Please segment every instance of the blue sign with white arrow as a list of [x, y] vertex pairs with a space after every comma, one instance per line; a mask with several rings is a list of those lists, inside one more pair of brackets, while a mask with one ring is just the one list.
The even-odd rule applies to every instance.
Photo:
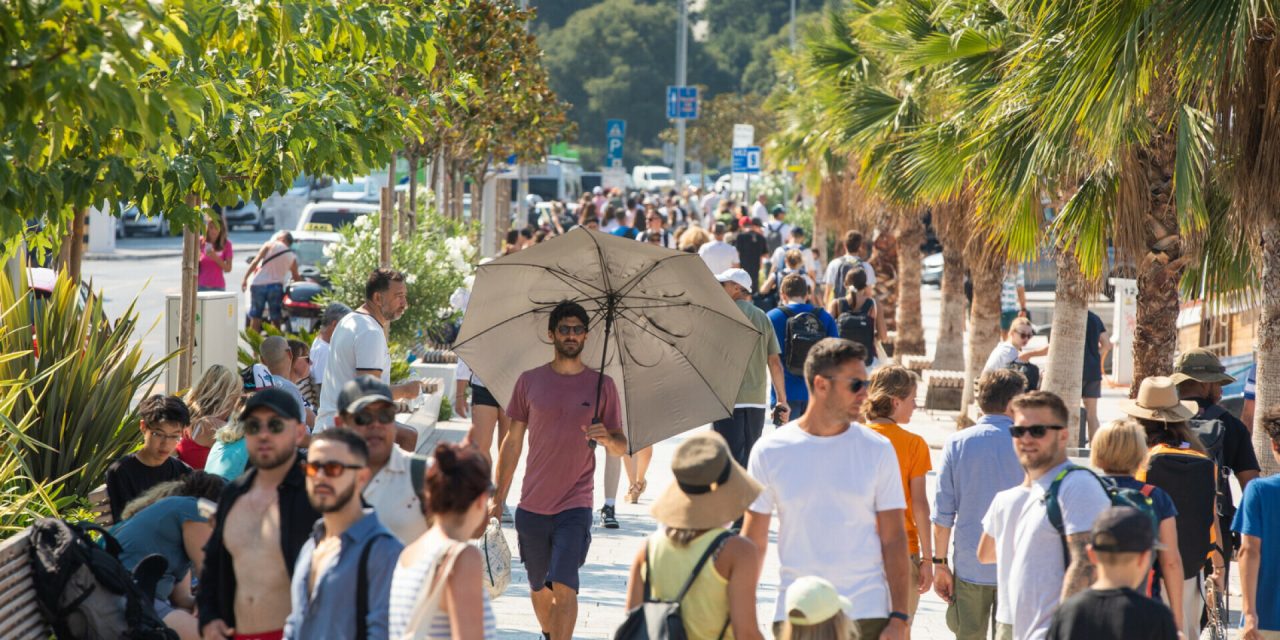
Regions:
[[732, 173], [749, 174], [760, 174], [761, 162], [762, 155], [761, 148], [757, 146], [749, 147], [735, 147], [732, 151]]
[[698, 115], [699, 104], [697, 86], [667, 86], [667, 119], [696, 119]]
[[606, 167], [611, 168], [623, 168], [623, 144], [626, 125], [625, 120], [617, 119], [609, 119], [606, 124], [606, 138], [607, 144], [606, 163]]

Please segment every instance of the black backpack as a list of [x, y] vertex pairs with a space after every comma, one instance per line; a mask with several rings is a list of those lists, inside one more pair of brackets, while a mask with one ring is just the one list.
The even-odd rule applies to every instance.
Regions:
[[1016, 359], [1005, 367], [1018, 372], [1026, 379], [1025, 391], [1039, 390], [1041, 379], [1039, 367], [1032, 363]]
[[778, 307], [787, 318], [785, 326], [785, 369], [792, 374], [798, 376], [804, 376], [804, 363], [811, 348], [820, 341], [828, 337], [825, 328], [822, 323], [813, 312], [798, 312], [788, 306]]
[[1179, 551], [1183, 562], [1184, 574], [1183, 579], [1190, 579], [1200, 573], [1210, 552], [1216, 544], [1212, 539], [1211, 531], [1217, 519], [1218, 475], [1214, 461], [1193, 450], [1173, 448], [1166, 445], [1159, 445], [1151, 449], [1144, 475], [1140, 473], [1139, 479], [1159, 487], [1169, 495], [1177, 510], [1176, 526]]
[[833, 296], [838, 299], [846, 297], [847, 290], [845, 285], [845, 281], [848, 273], [854, 268], [864, 269], [863, 263], [861, 259], [854, 257], [846, 256], [841, 259], [841, 264], [838, 269], [835, 280], [832, 284], [833, 290]]
[[869, 366], [876, 356], [875, 342], [875, 318], [871, 312], [874, 307], [874, 301], [868, 298], [856, 312], [850, 307], [847, 298], [840, 298], [839, 303], [841, 312], [837, 320], [837, 325], [839, 337], [863, 345], [866, 350], [865, 364]]
[[[694, 567], [689, 577], [674, 600], [670, 601], [657, 601], [651, 597], [649, 552], [646, 544], [646, 566], [642, 604], [628, 613], [627, 619], [618, 627], [613, 636], [614, 640], [685, 640], [689, 637], [685, 630], [680, 611], [681, 602], [708, 561], [733, 533], [726, 531], [720, 534], [708, 547]], [[728, 619], [718, 637], [722, 639], [729, 625]]]
[[[31, 535], [31, 566], [38, 607], [60, 640], [178, 640], [178, 634], [166, 626], [154, 608], [154, 582], [145, 590], [118, 559], [123, 548], [103, 527], [88, 523], [70, 523], [54, 518], [42, 518], [33, 525]], [[168, 566], [161, 556], [148, 556], [144, 561], [155, 578]], [[103, 547], [89, 536], [90, 531], [100, 533]]]
[[771, 224], [766, 224], [766, 232], [765, 236], [767, 249], [771, 255], [780, 247], [784, 244], [784, 240], [782, 232], [783, 224], [775, 226]]
[[1226, 426], [1220, 419], [1227, 411], [1218, 405], [1211, 405], [1204, 410], [1200, 417], [1189, 421], [1190, 428], [1198, 437], [1202, 444], [1218, 466], [1221, 474], [1225, 477], [1230, 475], [1231, 470], [1225, 463], [1225, 442]]

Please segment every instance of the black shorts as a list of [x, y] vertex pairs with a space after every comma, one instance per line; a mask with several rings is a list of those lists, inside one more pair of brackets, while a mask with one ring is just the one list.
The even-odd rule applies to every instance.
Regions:
[[1081, 396], [1082, 398], [1095, 399], [1101, 397], [1101, 380], [1097, 380], [1083, 383]]
[[473, 406], [490, 406], [501, 409], [496, 399], [486, 387], [474, 384], [470, 386], [472, 387], [471, 398]]
[[585, 562], [590, 544], [593, 516], [591, 508], [583, 507], [569, 509], [553, 515], [536, 514], [517, 507], [515, 515], [515, 527], [517, 532], [520, 557], [525, 567], [531, 591], [538, 591], [555, 583], [559, 583], [579, 592], [579, 570]]

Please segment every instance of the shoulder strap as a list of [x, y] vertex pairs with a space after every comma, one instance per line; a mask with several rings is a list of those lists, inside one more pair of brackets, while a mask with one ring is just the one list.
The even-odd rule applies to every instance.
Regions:
[[840, 315], [851, 313], [852, 309], [848, 302], [847, 298], [843, 297], [838, 299]]
[[439, 607], [439, 601], [447, 585], [448, 577], [457, 558], [467, 543], [455, 542], [441, 553], [425, 578], [425, 585], [419, 592], [411, 612], [408, 628], [426, 630], [430, 623], [430, 618]]
[[791, 305], [779, 305], [777, 308], [789, 319], [794, 317], [799, 313], [789, 306]]
[[373, 547], [377, 540], [388, 534], [376, 534], [367, 541], [363, 546], [359, 559], [356, 589], [356, 640], [367, 640], [368, 633], [367, 629], [368, 603], [369, 592], [367, 563]]
[[1143, 484], [1143, 485], [1140, 491], [1146, 497], [1150, 498], [1155, 488], [1154, 485], [1147, 484]]
[[1068, 544], [1058, 496], [1061, 485], [1069, 473], [1077, 470], [1086, 471], [1099, 482], [1104, 492], [1111, 496], [1111, 491], [1106, 481], [1086, 467], [1070, 464], [1059, 472], [1054, 478], [1045, 496], [1046, 506], [1046, 514], [1051, 524], [1059, 534], [1061, 540], [1065, 567], [1070, 566], [1070, 552]]
[[294, 252], [291, 248], [287, 248], [284, 250], [276, 253], [259, 263], [255, 270], [261, 270], [265, 265], [274, 260], [286, 254], [292, 253]]
[[694, 567], [690, 575], [676, 597], [674, 601], [678, 602], [682, 601], [687, 592], [691, 587], [694, 582], [709, 559], [717, 552], [727, 539], [733, 535], [731, 531], [724, 531], [716, 537], [708, 547]]

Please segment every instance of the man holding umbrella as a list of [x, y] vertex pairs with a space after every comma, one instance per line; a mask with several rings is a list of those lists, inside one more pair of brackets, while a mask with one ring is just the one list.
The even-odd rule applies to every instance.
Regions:
[[564, 301], [550, 311], [547, 329], [555, 351], [552, 362], [521, 373], [506, 409], [513, 422], [498, 454], [498, 481], [492, 509], [492, 517], [500, 517], [523, 447], [526, 431], [529, 435], [529, 454], [515, 521], [523, 563], [527, 571], [534, 610], [546, 638], [565, 640], [572, 638], [577, 613], [578, 571], [587, 558], [592, 522], [595, 458], [592, 443], [602, 444], [610, 455], [621, 456], [627, 453], [627, 439], [622, 429], [621, 404], [613, 379], [583, 364], [581, 356], [588, 337], [589, 315], [580, 304]]

